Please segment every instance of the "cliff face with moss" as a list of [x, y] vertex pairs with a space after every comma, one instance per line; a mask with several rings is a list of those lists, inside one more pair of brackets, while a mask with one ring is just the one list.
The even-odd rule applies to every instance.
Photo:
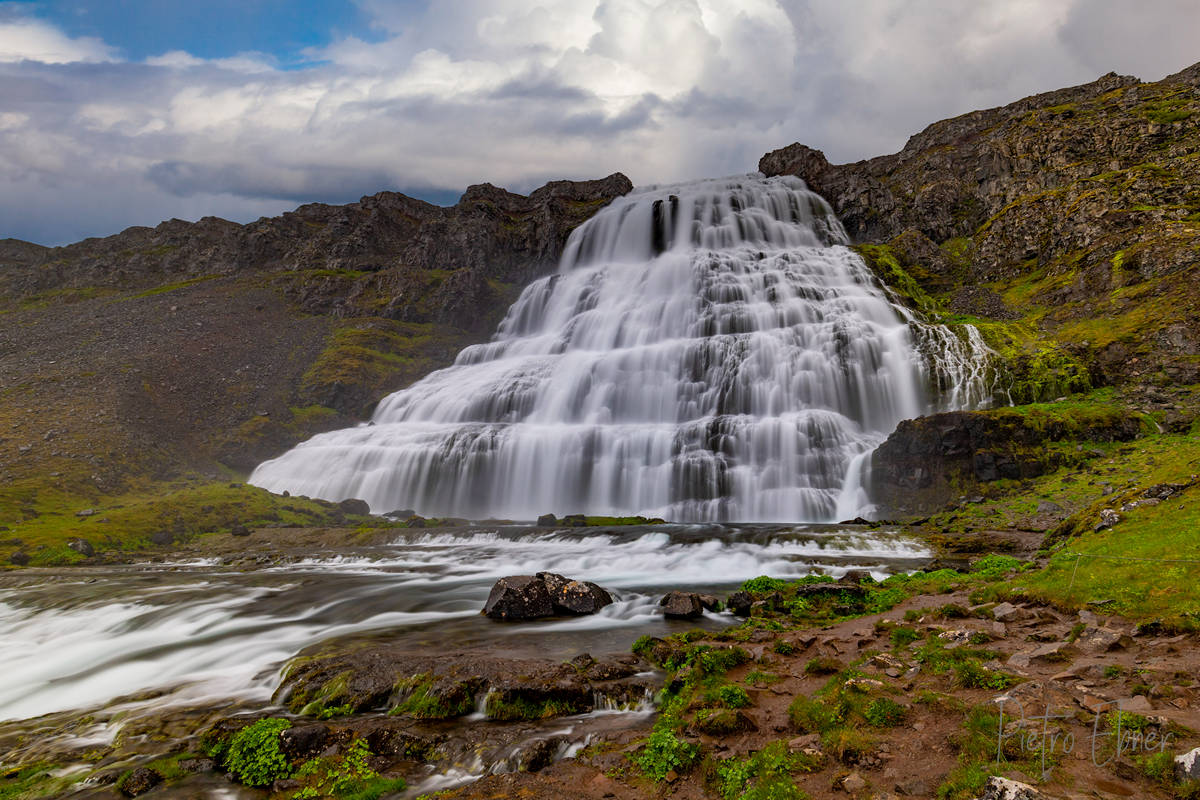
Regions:
[[[935, 123], [911, 138], [899, 153], [851, 164], [833, 165], [818, 151], [798, 143], [766, 154], [758, 166], [765, 174], [798, 174], [828, 199], [883, 282], [910, 305], [947, 324], [974, 324], [996, 354], [998, 403], [1035, 403], [1107, 386], [1143, 388], [1196, 384], [1200, 375], [1200, 63], [1153, 84], [1111, 73], [1089, 84], [1030, 97], [1011, 104]], [[978, 483], [980, 476], [939, 463], [935, 473], [954, 472], [962, 481], [916, 478], [904, 459], [928, 456], [937, 429], [956, 441], [969, 433], [953, 420], [932, 418], [903, 426], [876, 457], [879, 494], [892, 506], [909, 506], [914, 486], [941, 486], [941, 501]], [[1006, 430], [1005, 426], [975, 425], [972, 436], [984, 429]], [[958, 452], [953, 445], [933, 449]]]

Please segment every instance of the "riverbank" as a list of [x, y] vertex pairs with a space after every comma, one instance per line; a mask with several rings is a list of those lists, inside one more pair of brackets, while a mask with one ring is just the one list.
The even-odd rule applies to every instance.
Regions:
[[[396, 635], [397, 619], [370, 616], [400, 603], [395, 589], [403, 575], [430, 571], [437, 560], [385, 559], [372, 532], [313, 530], [256, 531], [249, 537], [207, 537], [174, 562], [124, 565], [146, 586], [163, 584], [163, 602], [188, 607], [187, 584], [214, 597], [214, 607], [238, 599], [231, 587], [259, 572], [245, 607], [261, 617], [231, 649], [252, 666], [254, 642], [266, 637], [286, 646], [289, 626], [267, 623], [274, 604], [296, 617], [301, 608], [270, 588], [271, 575], [302, 588], [292, 594], [359, 611], [365, 617], [357, 632], [306, 635], [320, 643], [302, 651], [287, 671], [250, 669], [240, 677], [226, 674], [223, 699], [210, 683], [141, 692], [85, 713], [66, 709], [33, 721], [0, 724], [0, 750], [6, 751], [1, 798], [112, 797], [138, 789], [133, 775], [162, 777], [145, 796], [279, 798], [330, 796], [564, 797], [975, 797], [990, 773], [1037, 784], [1048, 797], [1100, 796], [1187, 797], [1193, 789], [1172, 785], [1166, 757], [1144, 750], [1149, 737], [1173, 756], [1197, 746], [1200, 723], [1200, 635], [1160, 625], [1142, 624], [1086, 606], [1047, 602], [1035, 589], [1041, 566], [1010, 556], [987, 556], [968, 565], [876, 580], [847, 568], [866, 561], [864, 548], [843, 547], [841, 564], [816, 566], [813, 548], [787, 579], [759, 578], [721, 590], [751, 590], [748, 620], [723, 613], [664, 626], [652, 592], [617, 591], [626, 618], [506, 625], [479, 618], [477, 597], [412, 635]], [[718, 550], [698, 534], [658, 544], [659, 570], [681, 588], [698, 587], [710, 558], [730, 563], [734, 538], [770, 546], [768, 531], [741, 531]], [[257, 719], [282, 750], [266, 785], [252, 789], [229, 755], [232, 742]], [[529, 529], [491, 544], [514, 566], [513, 547], [564, 572], [580, 556], [549, 544], [561, 532]], [[1012, 725], [1023, 705], [1027, 730], [1040, 730], [1048, 706], [1055, 740], [1018, 738]], [[202, 627], [170, 632], [197, 645], [181, 661], [212, 656]], [[426, 541], [463, 548], [467, 534], [421, 532]], [[613, 546], [604, 532], [576, 533], [592, 552]], [[1001, 723], [994, 700], [1006, 695], [1002, 765], [994, 763]], [[1117, 719], [1142, 750], [1112, 747]], [[341, 571], [345, 580], [319, 590], [304, 581]], [[64, 571], [81, 585], [98, 578], [90, 569]], [[784, 574], [783, 562], [760, 560], [763, 573]], [[18, 573], [36, 584], [41, 569]], [[1116, 716], [1106, 702], [1119, 702], [1126, 711]], [[641, 530], [623, 544], [655, 535]], [[805, 576], [830, 571], [842, 578]]]

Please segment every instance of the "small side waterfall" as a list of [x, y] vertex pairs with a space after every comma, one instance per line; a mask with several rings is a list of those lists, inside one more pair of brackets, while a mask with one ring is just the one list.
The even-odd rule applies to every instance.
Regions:
[[638, 190], [613, 202], [571, 235], [558, 273], [532, 283], [509, 310], [492, 342], [463, 349], [454, 364], [383, 400], [371, 424], [317, 436], [255, 470], [250, 482], [268, 489], [331, 499], [362, 498], [378, 513], [406, 507], [428, 516], [532, 518], [543, 513], [646, 514], [674, 520], [829, 521], [851, 515], [864, 504], [860, 473], [866, 457], [901, 420], [948, 407], [968, 407], [986, 400], [986, 347], [920, 321], [893, 303], [847, 240], [828, 204], [796, 178], [747, 176]]

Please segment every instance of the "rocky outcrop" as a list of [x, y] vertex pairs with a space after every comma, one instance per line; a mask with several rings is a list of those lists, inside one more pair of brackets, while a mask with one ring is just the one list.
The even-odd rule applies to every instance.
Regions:
[[583, 653], [567, 664], [558, 659], [507, 658], [482, 652], [452, 652], [429, 655], [417, 654], [403, 644], [344, 649], [325, 656], [298, 659], [287, 672], [274, 698], [299, 714], [318, 717], [329, 708], [351, 709], [356, 713], [388, 708], [393, 716], [402, 715], [419, 719], [448, 719], [463, 716], [481, 708], [489, 718], [499, 720], [534, 719], [592, 711], [598, 702], [618, 706], [639, 704], [659, 683], [641, 673], [648, 667], [640, 658], [628, 654], [597, 658]]
[[[1058, 124], [1069, 106], [1097, 100], [1109, 94], [1139, 87], [1139, 79], [1110, 73], [1091, 83], [1028, 97], [1006, 106], [974, 112], [934, 123], [910, 138], [900, 153], [843, 165], [831, 165], [821, 151], [796, 143], [764, 155], [757, 166], [765, 175], [796, 174], [827, 199], [855, 241], [886, 241], [912, 228], [935, 242], [973, 234], [983, 223], [1011, 202], [1034, 191], [1043, 191], [1089, 175], [1091, 162], [1129, 156], [1147, 146], [1141, 140], [1149, 130], [1129, 130], [1114, 138], [1096, 134], [1075, 136], [1074, 124]], [[1053, 125], [1040, 125], [1029, 131], [1030, 115], [1048, 108], [1059, 108]], [[1027, 256], [1013, 253], [1018, 261]]]
[[871, 496], [886, 512], [921, 513], [939, 509], [961, 495], [969, 487], [1002, 479], [1026, 479], [1047, 473], [1067, 462], [1071, 453], [1047, 448], [1045, 444], [1066, 439], [1092, 441], [1129, 441], [1141, 432], [1140, 418], [1122, 409], [1101, 407], [1072, 414], [1022, 413], [1008, 408], [977, 412], [949, 412], [903, 421], [871, 457]]
[[140, 766], [120, 781], [118, 789], [125, 797], [138, 797], [150, 791], [163, 782], [163, 777], [156, 770]]
[[[104, 286], [139, 287], [198, 277], [254, 271], [338, 270], [372, 273], [405, 266], [452, 273], [440, 288], [442, 312], [449, 316], [488, 280], [521, 284], [555, 266], [569, 232], [610, 201], [633, 187], [626, 176], [616, 173], [598, 181], [552, 181], [525, 197], [488, 184], [470, 186], [455, 206], [440, 207], [394, 192], [381, 192], [347, 205], [307, 204], [285, 214], [243, 225], [208, 216], [195, 223], [174, 219], [152, 228], [134, 227], [112, 236], [87, 240], [63, 247], [45, 248], [15, 240], [0, 242], [0, 263], [7, 278], [6, 293], [21, 296], [49, 289]], [[318, 303], [311, 286], [304, 302], [311, 305]], [[397, 288], [403, 289], [404, 275], [396, 275]], [[322, 298], [331, 304], [353, 298]]]

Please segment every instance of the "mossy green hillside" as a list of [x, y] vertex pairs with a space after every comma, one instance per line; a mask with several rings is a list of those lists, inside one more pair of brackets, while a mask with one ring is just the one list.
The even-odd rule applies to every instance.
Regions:
[[109, 497], [96, 492], [82, 496], [71, 487], [62, 488], [26, 480], [0, 489], [0, 523], [6, 526], [0, 546], [0, 556], [6, 563], [14, 552], [28, 553], [32, 566], [50, 566], [84, 560], [81, 554], [64, 546], [69, 539], [79, 538], [88, 541], [97, 551], [138, 549], [155, 546], [150, 537], [166, 538], [166, 543], [208, 534], [228, 533], [235, 524], [250, 528], [274, 525], [303, 527], [324, 526], [376, 526], [390, 524], [378, 518], [347, 515], [332, 503], [300, 497], [284, 497], [238, 482], [207, 482], [198, 479], [161, 482], [145, 481], [135, 490]]
[[996, 402], [1009, 404], [1045, 401], [1067, 394], [1087, 391], [1093, 387], [1087, 362], [1038, 329], [1038, 314], [1026, 319], [1005, 320], [962, 314], [951, 310], [951, 295], [938, 284], [933, 276], [918, 264], [903, 265], [894, 248], [888, 245], [859, 245], [855, 248], [889, 290], [904, 304], [918, 312], [928, 322], [945, 326], [965, 341], [968, 336], [965, 326], [973, 326], [991, 351], [991, 366], [997, 373], [991, 381]]

